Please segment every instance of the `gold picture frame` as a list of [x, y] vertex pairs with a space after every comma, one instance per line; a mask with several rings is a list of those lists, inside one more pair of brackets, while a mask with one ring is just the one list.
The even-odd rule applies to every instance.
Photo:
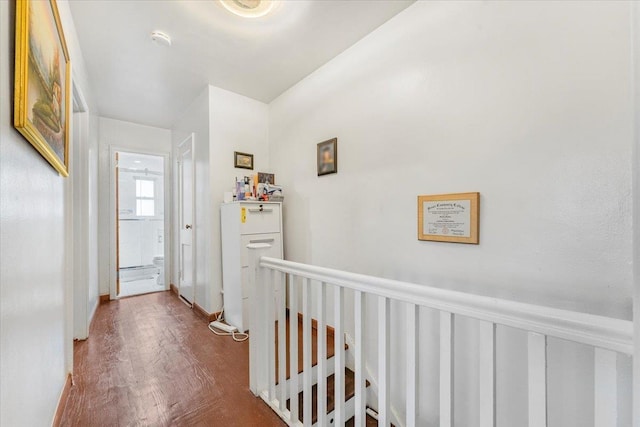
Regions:
[[14, 126], [55, 169], [63, 176], [69, 176], [69, 132], [71, 92], [70, 79], [70, 60], [56, 1], [16, 0], [15, 74], [14, 101]]
[[480, 193], [476, 192], [460, 193], [436, 195], [426, 195], [418, 196], [418, 240], [473, 244], [479, 244], [479, 221]]

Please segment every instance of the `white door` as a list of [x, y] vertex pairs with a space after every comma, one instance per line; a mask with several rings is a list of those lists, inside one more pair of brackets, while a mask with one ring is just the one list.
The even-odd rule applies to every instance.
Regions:
[[193, 219], [194, 194], [193, 145], [193, 134], [180, 144], [178, 156], [179, 182], [179, 257], [180, 268], [179, 281], [179, 290], [180, 296], [190, 304], [195, 303], [194, 268], [194, 261], [193, 228], [194, 224]]

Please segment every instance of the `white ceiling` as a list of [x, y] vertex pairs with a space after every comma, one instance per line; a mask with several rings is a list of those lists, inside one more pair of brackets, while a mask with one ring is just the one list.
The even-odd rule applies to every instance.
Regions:
[[123, 152], [119, 152], [118, 165], [121, 168], [134, 170], [135, 169], [143, 171], [147, 169], [151, 171], [164, 173], [164, 158], [160, 156], [148, 155], [136, 153]]
[[[262, 18], [247, 19], [231, 14], [216, 0], [164, 0], [156, 1], [72, 0], [70, 4], [88, 71], [101, 115], [148, 125], [169, 128], [195, 97], [209, 84], [265, 102], [269, 102], [411, 4], [415, 0], [283, 0], [275, 11]], [[150, 40], [150, 33], [155, 30], [166, 32], [172, 37], [173, 47], [158, 46]]]

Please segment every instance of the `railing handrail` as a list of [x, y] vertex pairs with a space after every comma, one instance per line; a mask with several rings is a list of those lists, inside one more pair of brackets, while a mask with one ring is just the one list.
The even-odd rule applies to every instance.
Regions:
[[541, 334], [618, 352], [633, 355], [633, 322], [625, 320], [525, 303], [450, 290], [427, 285], [421, 285], [349, 272], [267, 257], [261, 257], [259, 265], [262, 267], [342, 287], [455, 314]]

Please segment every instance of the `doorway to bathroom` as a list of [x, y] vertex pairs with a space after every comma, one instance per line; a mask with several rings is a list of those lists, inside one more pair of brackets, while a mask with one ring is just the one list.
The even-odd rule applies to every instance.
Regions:
[[116, 223], [115, 232], [116, 260], [115, 264], [116, 276], [115, 297], [123, 297], [167, 290], [165, 259], [167, 225], [165, 213], [165, 180], [166, 156], [120, 151], [114, 151], [115, 167], [115, 203]]

